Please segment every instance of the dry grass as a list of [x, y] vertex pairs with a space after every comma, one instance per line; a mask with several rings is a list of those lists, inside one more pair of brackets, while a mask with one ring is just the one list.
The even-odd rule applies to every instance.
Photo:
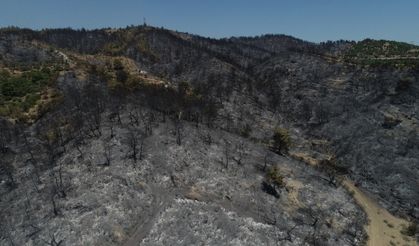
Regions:
[[312, 157], [308, 154], [303, 152], [292, 152], [291, 151], [290, 156], [295, 159], [303, 162], [309, 165], [314, 166], [318, 166], [320, 160], [316, 159]]

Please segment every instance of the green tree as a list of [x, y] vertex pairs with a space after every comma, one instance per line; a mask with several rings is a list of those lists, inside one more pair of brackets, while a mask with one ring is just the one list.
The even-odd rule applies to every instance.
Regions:
[[288, 151], [291, 145], [291, 139], [288, 130], [287, 130], [283, 128], [276, 128], [274, 132], [274, 134], [272, 138], [273, 140], [273, 151], [274, 151], [279, 154], [281, 154]]

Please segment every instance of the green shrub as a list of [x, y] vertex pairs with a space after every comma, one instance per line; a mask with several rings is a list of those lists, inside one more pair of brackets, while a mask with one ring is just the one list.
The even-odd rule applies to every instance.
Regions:
[[28, 80], [24, 78], [20, 77], [15, 77], [17, 78], [10, 78], [7, 80], [2, 82], [1, 87], [1, 89], [2, 95], [9, 99], [13, 98], [14, 97], [21, 97], [32, 91], [34, 88], [33, 84]]
[[43, 88], [51, 84], [52, 81], [55, 74], [48, 69], [43, 69], [39, 70], [33, 70], [23, 73], [19, 75], [14, 75], [0, 74], [0, 89], [2, 96], [9, 100], [15, 97], [22, 97], [28, 94], [38, 92]]
[[27, 111], [37, 103], [37, 101], [41, 98], [39, 94], [35, 93], [34, 94], [30, 94], [26, 96], [26, 97], [22, 103], [21, 106], [24, 111]]
[[273, 167], [269, 169], [266, 175], [267, 181], [275, 186], [279, 188], [281, 188], [285, 186], [285, 181], [284, 183], [283, 177], [280, 172], [279, 168], [275, 167]]
[[[348, 62], [355, 63], [361, 65], [379, 67], [395, 67], [399, 68], [408, 67], [414, 67], [418, 65], [419, 61], [416, 59], [419, 55], [419, 47], [411, 44], [400, 42], [384, 40], [378, 40], [366, 39], [355, 44], [348, 50], [344, 56], [344, 59]], [[386, 58], [392, 58], [390, 59], [384, 59]]]
[[274, 132], [273, 139], [273, 149], [275, 152], [280, 154], [284, 152], [288, 152], [289, 149], [291, 145], [291, 139], [288, 130], [287, 130], [283, 128], [276, 128]]
[[37, 104], [40, 99], [40, 93], [47, 87], [52, 85], [55, 80], [57, 73], [55, 69], [52, 70], [48, 68], [42, 68], [38, 69], [34, 69], [17, 74], [12, 74], [6, 70], [0, 71], [0, 115], [17, 119], [21, 117], [22, 113], [26, 112], [31, 108]]

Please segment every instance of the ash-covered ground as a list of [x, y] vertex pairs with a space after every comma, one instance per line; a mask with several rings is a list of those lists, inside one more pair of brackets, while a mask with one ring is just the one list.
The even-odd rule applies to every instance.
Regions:
[[[157, 113], [149, 134], [139, 134], [136, 161], [132, 155], [132, 132], [137, 132], [145, 122], [131, 124], [127, 113], [122, 115], [121, 124], [116, 124], [111, 130], [110, 125], [103, 124], [100, 130], [101, 136], [87, 138], [77, 149], [71, 140], [64, 146], [65, 152], [58, 160], [55, 169], [41, 172], [39, 182], [31, 173], [31, 165], [25, 165], [28, 155], [14, 155], [14, 164], [20, 167], [16, 187], [11, 192], [4, 181], [1, 186], [2, 232], [1, 245], [201, 245], [358, 245], [366, 238], [362, 227], [366, 221], [363, 213], [343, 187], [335, 187], [328, 184], [321, 173], [302, 163], [269, 151], [263, 144], [253, 142], [221, 130], [213, 129], [184, 122], [180, 125], [169, 120], [163, 122]], [[279, 198], [264, 191], [262, 184], [266, 179], [266, 169], [276, 166], [284, 177], [285, 187], [277, 189]], [[61, 182], [65, 196], [51, 196], [51, 190], [55, 182]], [[17, 143], [12, 152], [24, 147], [24, 143]], [[35, 156], [42, 161], [44, 156]]]

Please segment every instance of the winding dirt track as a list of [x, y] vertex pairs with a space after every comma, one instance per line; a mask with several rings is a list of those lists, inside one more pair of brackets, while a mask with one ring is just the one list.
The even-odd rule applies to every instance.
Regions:
[[386, 209], [382, 208], [377, 202], [372, 199], [364, 192], [358, 188], [349, 180], [345, 179], [343, 183], [348, 190], [354, 193], [354, 197], [358, 204], [361, 206], [368, 216], [369, 222], [370, 222], [366, 227], [369, 238], [368, 242], [368, 246], [378, 246], [397, 245], [401, 245], [416, 246], [415, 239], [411, 237], [407, 237], [401, 234], [400, 231], [403, 227], [408, 225], [408, 222], [406, 220], [398, 218], [389, 213]]

